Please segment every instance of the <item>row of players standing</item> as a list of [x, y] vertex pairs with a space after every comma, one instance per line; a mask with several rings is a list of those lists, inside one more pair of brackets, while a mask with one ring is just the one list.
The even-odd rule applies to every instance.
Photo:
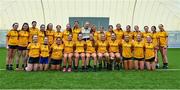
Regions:
[[[126, 31], [123, 31], [120, 24], [116, 24], [116, 28], [114, 31], [112, 25], [109, 25], [108, 30], [106, 33], [103, 27], [99, 27], [98, 31], [96, 30], [96, 26], [94, 25], [91, 26], [89, 22], [86, 22], [83, 28], [79, 28], [79, 22], [75, 20], [73, 28], [68, 24], [63, 32], [61, 32], [61, 26], [59, 25], [56, 26], [56, 30], [57, 31], [53, 30], [53, 25], [54, 24], [50, 23], [47, 25], [47, 29], [45, 29], [45, 25], [41, 25], [39, 30], [36, 26], [37, 22], [33, 20], [32, 25], [30, 29], [28, 23], [24, 23], [21, 30], [17, 30], [18, 26], [18, 22], [13, 24], [13, 28], [7, 35], [7, 39], [8, 53], [7, 64], [6, 66], [8, 70], [11, 70], [13, 65], [12, 64], [15, 54], [15, 49], [17, 49], [18, 55], [16, 58], [16, 69], [19, 69], [19, 62], [22, 57], [23, 62], [22, 66], [23, 68], [26, 66], [28, 57], [34, 54], [28, 54], [27, 50], [28, 44], [33, 42], [33, 36], [37, 35], [37, 42], [41, 44], [42, 45], [46, 42], [49, 46], [53, 46], [53, 43], [59, 42], [60, 41], [56, 41], [60, 39], [64, 45], [69, 45], [67, 41], [71, 37], [73, 42], [78, 42], [79, 38], [81, 38], [85, 41], [89, 41], [90, 37], [93, 37], [92, 41], [97, 44], [97, 42], [102, 40], [111, 41], [114, 36], [117, 41], [119, 42], [126, 41], [125, 38], [129, 42], [140, 41], [147, 42], [146, 39], [148, 37], [152, 38], [148, 41], [152, 41], [152, 43], [156, 46], [155, 53], [156, 54], [154, 60], [156, 63], [157, 68], [159, 67], [157, 55], [158, 50], [160, 50], [163, 58], [163, 68], [168, 68], [168, 64], [166, 52], [167, 52], [167, 40], [168, 35], [166, 31], [164, 29], [162, 23], [158, 26], [160, 30], [159, 32], [156, 31], [156, 27], [154, 26], [151, 27], [152, 32], [149, 31], [149, 27], [144, 25], [144, 30], [146, 31], [142, 33], [137, 25], [135, 27], [134, 25], [134, 30], [132, 33], [130, 25], [126, 25]], [[129, 60], [122, 60], [124, 61], [123, 65], [125, 69], [132, 69], [133, 67], [142, 69], [144, 68], [144, 62], [142, 59], [145, 55], [139, 60], [137, 60], [139, 59], [134, 57], [135, 61], [133, 66], [132, 61], [132, 55], [128, 56], [125, 50], [124, 51], [124, 56], [123, 54], [123, 50], [122, 48], [118, 48], [118, 55], [115, 54], [117, 53], [109, 53], [108, 55], [103, 52], [101, 53], [96, 53], [98, 57], [98, 61], [100, 61], [103, 56], [110, 56], [111, 59], [118, 58], [117, 62], [116, 63], [118, 67], [123, 62], [119, 61], [123, 58]], [[71, 71], [71, 65], [73, 54], [75, 57], [75, 62], [77, 62], [79, 58], [79, 56], [84, 57], [85, 57], [85, 55], [78, 53], [72, 54], [74, 53], [69, 53], [69, 50], [65, 50], [68, 52], [63, 52], [64, 61], [63, 65], [64, 63], [63, 71], [66, 71], [65, 68], [67, 57], [70, 62], [69, 61], [68, 71]], [[94, 64], [95, 66], [93, 67], [96, 67], [96, 59], [95, 55], [94, 55], [90, 53], [86, 57], [86, 62], [84, 58], [82, 65], [82, 68], [91, 67], [89, 61], [89, 56], [93, 56], [95, 60]], [[59, 69], [60, 67], [58, 66], [56, 61], [54, 61], [55, 65], [54, 66], [53, 64], [51, 69]], [[12, 39], [13, 37], [13, 33], [16, 37], [17, 34], [18, 39]], [[104, 67], [109, 67], [108, 63], [104, 63]], [[102, 68], [102, 63], [100, 62], [98, 67]], [[75, 69], [77, 69], [78, 63], [75, 63]], [[98, 48], [104, 47], [102, 43]], [[40, 64], [42, 70], [44, 61], [42, 64]], [[32, 70], [33, 69], [32, 64], [29, 66]], [[45, 65], [44, 69], [47, 69], [48, 65]], [[36, 64], [33, 66], [38, 67]], [[45, 37], [47, 37], [47, 40], [45, 40]], [[51, 55], [47, 55], [51, 57], [53, 56]], [[55, 58], [58, 55], [54, 55]]]

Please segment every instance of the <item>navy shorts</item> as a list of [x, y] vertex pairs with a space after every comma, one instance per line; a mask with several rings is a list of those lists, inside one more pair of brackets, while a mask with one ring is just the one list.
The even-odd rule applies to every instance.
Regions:
[[39, 57], [29, 57], [28, 63], [32, 64], [36, 64], [39, 63]]
[[123, 60], [132, 60], [132, 57], [129, 58], [123, 57]]
[[18, 46], [18, 50], [27, 50], [27, 47]]
[[155, 57], [152, 58], [148, 59], [147, 59], [144, 61], [150, 62], [154, 62], [155, 61]]
[[40, 57], [40, 64], [48, 64], [48, 57]]
[[18, 46], [16, 45], [9, 45], [7, 46], [11, 49], [17, 49]]
[[134, 58], [134, 60], [143, 61], [145, 59], [143, 58]]
[[84, 42], [85, 41], [89, 40], [89, 38], [83, 38]]
[[51, 59], [51, 62], [49, 62], [53, 65], [60, 65], [62, 62], [61, 58], [60, 60]]

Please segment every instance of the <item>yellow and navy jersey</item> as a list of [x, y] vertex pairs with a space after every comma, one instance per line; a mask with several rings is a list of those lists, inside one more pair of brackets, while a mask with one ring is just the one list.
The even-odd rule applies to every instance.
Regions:
[[110, 40], [109, 43], [109, 52], [111, 52], [115, 53], [119, 52], [119, 45], [122, 43], [118, 40], [116, 40], [114, 41]]
[[[96, 52], [95, 49], [95, 43], [93, 41], [87, 40], [86, 42], [87, 50], [86, 48], [86, 53], [95, 53]], [[94, 45], [93, 46], [93, 44], [94, 44]]]
[[132, 46], [133, 46], [132, 42], [129, 41], [129, 42], [122, 41], [122, 45], [121, 43], [122, 47], [122, 56], [126, 58], [132, 58], [133, 54], [132, 56]]
[[34, 35], [38, 35], [39, 30], [40, 29], [31, 27], [29, 30], [29, 42], [32, 42], [32, 39]]
[[71, 34], [68, 30], [64, 30], [63, 33], [63, 41], [68, 41], [68, 37], [70, 33]]
[[55, 32], [54, 35], [54, 41], [55, 43], [57, 38], [61, 38], [62, 40], [63, 36], [63, 33], [61, 32]]
[[40, 49], [40, 56], [43, 57], [49, 57], [49, 54], [50, 50], [49, 45], [41, 44]]
[[144, 51], [145, 43], [143, 41], [137, 42], [139, 41], [135, 41], [133, 44], [133, 57], [136, 58], [144, 58]]
[[38, 34], [38, 43], [43, 44], [44, 42], [45, 35], [45, 31], [39, 31]]
[[54, 30], [46, 30], [46, 35], [48, 38], [49, 43], [51, 46], [54, 42], [54, 32], [55, 34]]
[[106, 34], [106, 40], [109, 41], [111, 40], [111, 32], [107, 31]]
[[76, 48], [75, 52], [80, 53], [84, 52], [85, 50], [84, 51], [85, 46], [84, 48], [85, 44], [85, 41], [81, 40], [83, 41], [76, 41], [75, 44]]
[[152, 33], [150, 32], [143, 32], [143, 39], [146, 44], [147, 40], [147, 38], [146, 40], [147, 36], [148, 36], [152, 37]]
[[29, 57], [39, 57], [40, 55], [40, 44], [38, 43], [30, 43], [27, 48], [28, 49], [28, 53]]
[[73, 53], [74, 49], [73, 51], [74, 47], [74, 42], [72, 41], [64, 41], [64, 53]]
[[16, 30], [11, 29], [7, 34], [8, 42], [7, 40], [8, 45], [18, 45], [18, 31]]
[[165, 45], [165, 47], [168, 46], [167, 38], [168, 40], [167, 36], [168, 38], [168, 33], [165, 31], [161, 31], [163, 32], [158, 32], [158, 37], [159, 35], [158, 39], [159, 37], [159, 42], [160, 46], [164, 47]]
[[81, 31], [81, 29], [79, 28], [75, 28], [72, 30], [73, 38], [72, 40], [75, 41], [79, 40], [77, 39], [78, 37], [78, 35]]
[[138, 31], [140, 32], [134, 31], [133, 34], [134, 39], [133, 37], [134, 41], [137, 41], [137, 35], [141, 35], [143, 38], [142, 32]]
[[24, 30], [20, 30], [18, 33], [18, 37], [19, 35], [18, 40], [18, 46], [25, 47], [29, 46], [28, 45], [29, 39], [29, 32]]
[[107, 53], [108, 51], [107, 52], [108, 41], [104, 41], [98, 40], [96, 43], [97, 48], [97, 52], [100, 53]]
[[145, 59], [150, 59], [155, 57], [155, 47], [153, 43], [145, 43]]
[[124, 33], [123, 30], [116, 30], [118, 29], [114, 30], [114, 32], [116, 35], [116, 39], [120, 41], [121, 42], [122, 42]]
[[152, 40], [153, 44], [157, 47], [159, 44], [158, 40], [159, 38], [158, 33], [152, 33]]
[[128, 35], [129, 37], [129, 41], [132, 41], [133, 39], [134, 32], [133, 34], [133, 32], [129, 32], [125, 31], [124, 34], [124, 36]]
[[62, 59], [64, 46], [63, 44], [58, 45], [58, 44], [55, 43], [51, 45], [51, 52], [52, 50], [51, 58], [57, 60], [58, 60]]

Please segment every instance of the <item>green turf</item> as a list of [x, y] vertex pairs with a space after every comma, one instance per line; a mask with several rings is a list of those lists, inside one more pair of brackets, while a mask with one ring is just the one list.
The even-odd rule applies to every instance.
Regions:
[[[91, 72], [78, 72], [66, 73], [54, 71], [40, 72], [35, 72], [15, 71], [0, 71], [0, 88], [9, 89], [16, 89], [20, 88], [25, 89], [35, 89], [39, 88], [44, 89], [48, 89], [52, 88], [55, 89], [64, 88], [69, 89], [74, 88], [79, 89], [86, 89], [88, 88], [93, 89], [91, 88], [99, 89], [103, 89], [107, 88], [112, 89], [120, 89], [118, 88], [125, 89], [155, 89], [180, 89], [180, 70], [159, 71], [125, 71], [121, 70], [123, 71], [111, 71]], [[180, 49], [168, 49], [169, 68], [173, 69], [180, 69], [180, 56], [179, 58], [180, 53]], [[4, 49], [0, 49], [0, 69], [5, 68], [5, 62], [6, 50]]]

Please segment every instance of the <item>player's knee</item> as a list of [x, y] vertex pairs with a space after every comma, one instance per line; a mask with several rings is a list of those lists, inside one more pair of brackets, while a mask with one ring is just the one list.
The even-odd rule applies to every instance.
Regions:
[[89, 58], [91, 56], [88, 54], [86, 54], [86, 57]]
[[81, 58], [85, 58], [85, 54], [81, 54]]

